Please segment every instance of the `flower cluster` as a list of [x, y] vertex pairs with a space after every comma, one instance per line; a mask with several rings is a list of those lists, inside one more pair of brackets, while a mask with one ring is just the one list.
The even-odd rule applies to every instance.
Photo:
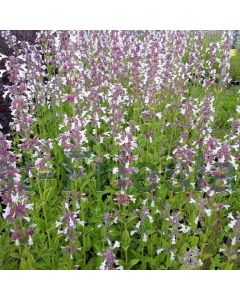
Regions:
[[[3, 225], [10, 230], [12, 239], [16, 245], [26, 244], [35, 246], [33, 235], [36, 225], [38, 237], [34, 251], [28, 250], [35, 257], [44, 243], [49, 256], [65, 252], [70, 268], [73, 259], [82, 268], [111, 270], [125, 268], [153, 269], [172, 268], [194, 269], [221, 266], [225, 258], [220, 252], [238, 254], [239, 239], [238, 190], [234, 191], [233, 186], [239, 176], [238, 161], [240, 157], [240, 107], [235, 90], [229, 88], [230, 50], [232, 39], [228, 32], [223, 31], [87, 31], [81, 31], [38, 31], [35, 43], [21, 42], [9, 31], [1, 32], [14, 54], [6, 58], [6, 71], [10, 82], [4, 86], [3, 101], [9, 100], [12, 119], [10, 126], [11, 134], [5, 135], [0, 131], [0, 195], [3, 208]], [[55, 268], [65, 267], [66, 259], [49, 259]], [[42, 269], [48, 262], [45, 256], [35, 258], [36, 265], [40, 262]], [[87, 200], [79, 199], [84, 193]], [[226, 264], [230, 268], [231, 256]], [[218, 226], [223, 226], [221, 233]], [[222, 130], [218, 132], [219, 123]], [[63, 252], [57, 250], [62, 246]]]
[[133, 150], [137, 147], [136, 140], [132, 132], [137, 129], [134, 125], [131, 127], [126, 127], [122, 134], [118, 134], [115, 140], [116, 144], [120, 146], [120, 153], [116, 156], [116, 160], [120, 166], [113, 169], [113, 173], [118, 174], [118, 185], [121, 191], [116, 198], [117, 203], [122, 204], [128, 204], [129, 200], [135, 201], [129, 194], [128, 196], [127, 189], [132, 186], [132, 181], [131, 176], [135, 170], [132, 166], [132, 162], [136, 161], [137, 157], [133, 155]]
[[30, 223], [29, 211], [33, 209], [33, 204], [28, 204], [29, 197], [27, 193], [25, 192], [21, 183], [21, 177], [17, 164], [18, 159], [16, 155], [11, 151], [11, 142], [7, 138], [7, 137], [0, 132], [0, 190], [0, 196], [5, 207], [2, 215], [4, 219], [8, 221], [11, 227], [11, 236], [16, 245], [24, 244], [28, 243], [31, 246], [33, 242], [32, 237], [34, 230], [35, 224], [29, 225]]
[[78, 240], [78, 236], [81, 234], [77, 231], [77, 226], [79, 225], [84, 226], [84, 221], [80, 221], [79, 216], [79, 205], [78, 201], [75, 202], [75, 206], [77, 210], [75, 211], [72, 210], [69, 197], [71, 196], [69, 195], [68, 195], [65, 201], [64, 206], [64, 212], [61, 216], [59, 220], [60, 221], [56, 221], [56, 226], [58, 229], [58, 234], [64, 236], [65, 243], [66, 245], [61, 247], [63, 250], [70, 259], [73, 259], [73, 256], [76, 251], [82, 249], [77, 245], [79, 244]]

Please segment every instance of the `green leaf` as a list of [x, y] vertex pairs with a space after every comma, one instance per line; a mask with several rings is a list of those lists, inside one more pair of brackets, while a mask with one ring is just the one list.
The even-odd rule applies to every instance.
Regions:
[[128, 226], [129, 224], [130, 223], [137, 218], [139, 217], [135, 215], [133, 215], [129, 217], [127, 221]]
[[88, 250], [90, 250], [91, 246], [91, 241], [89, 235], [84, 235], [83, 238], [83, 248], [86, 253]]
[[203, 261], [213, 256], [213, 254], [209, 253], [205, 253], [202, 255], [202, 259]]
[[129, 244], [130, 242], [130, 236], [128, 230], [125, 228], [124, 232], [123, 230], [122, 238], [123, 246], [125, 246]]
[[132, 259], [129, 263], [129, 267], [131, 268], [139, 262], [139, 259]]
[[18, 258], [19, 258], [19, 253], [15, 252], [13, 252], [9, 254], [9, 257]]
[[126, 262], [123, 260], [118, 260], [118, 264], [124, 268], [125, 270], [126, 268]]
[[133, 250], [130, 251], [134, 254], [135, 258], [136, 256], [141, 262], [148, 263], [146, 262], [151, 262], [154, 260], [150, 258], [142, 255], [137, 252]]
[[188, 239], [190, 244], [192, 248], [197, 246], [199, 241], [199, 237], [195, 236], [190, 236], [192, 237], [188, 237], [190, 238]]
[[22, 258], [20, 264], [20, 270], [29, 270], [33, 269], [29, 261], [24, 259], [25, 258]]

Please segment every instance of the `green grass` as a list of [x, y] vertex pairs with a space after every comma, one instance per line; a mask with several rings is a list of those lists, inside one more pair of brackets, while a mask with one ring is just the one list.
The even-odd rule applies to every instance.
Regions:
[[240, 79], [240, 51], [238, 50], [236, 50], [236, 55], [231, 57], [230, 62], [231, 67], [230, 68], [230, 77], [235, 81], [239, 81]]

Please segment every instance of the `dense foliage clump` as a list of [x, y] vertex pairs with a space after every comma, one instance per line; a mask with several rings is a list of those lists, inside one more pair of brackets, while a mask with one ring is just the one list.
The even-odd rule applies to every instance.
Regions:
[[19, 41], [7, 31], [2, 31], [3, 36], [14, 54], [5, 61], [10, 84], [5, 86], [4, 98], [11, 100], [11, 120], [9, 134], [0, 133], [0, 191], [2, 212], [0, 220], [0, 269], [206, 269], [240, 269], [240, 238], [239, 166], [240, 150], [240, 108], [238, 88], [229, 86], [232, 72], [238, 73], [231, 64], [230, 53], [232, 40], [229, 32], [181, 31], [43, 31], [38, 33], [34, 45]]

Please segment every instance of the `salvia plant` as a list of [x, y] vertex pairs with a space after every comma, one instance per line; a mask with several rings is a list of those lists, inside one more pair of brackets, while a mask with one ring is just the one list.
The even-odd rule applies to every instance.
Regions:
[[230, 85], [232, 35], [227, 31], [39, 31], [33, 44], [19, 40], [9, 31], [0, 32], [14, 53], [8, 57], [0, 56], [5, 62], [5, 69], [1, 71], [1, 76], [6, 72], [9, 84], [4, 85], [3, 101], [9, 101], [11, 113], [10, 131], [5, 135], [0, 129], [0, 200], [1, 206], [0, 229], [0, 269], [94, 269], [105, 270], [220, 269], [240, 269], [240, 206], [239, 191], [240, 127], [240, 102], [239, 87]]

